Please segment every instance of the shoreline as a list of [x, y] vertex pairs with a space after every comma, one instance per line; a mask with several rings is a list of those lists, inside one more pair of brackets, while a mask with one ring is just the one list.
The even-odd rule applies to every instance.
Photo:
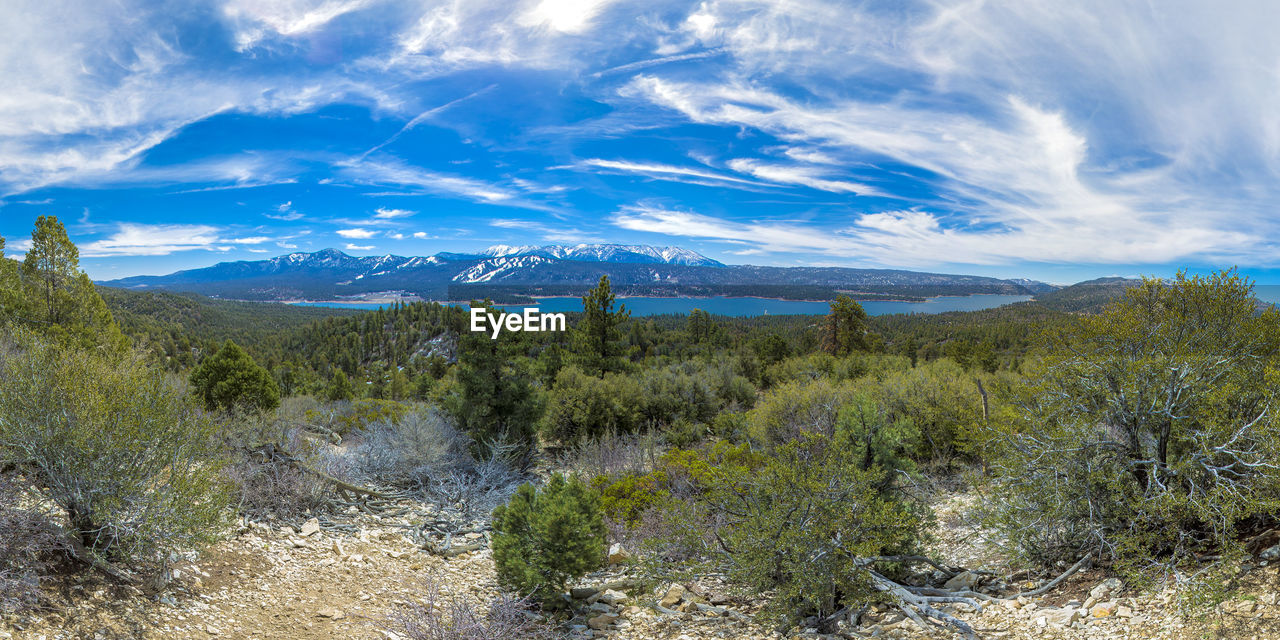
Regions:
[[[468, 304], [471, 300], [434, 300], [416, 297], [394, 297], [347, 300], [336, 299], [316, 300], [295, 299], [271, 301], [255, 300], [243, 300], [247, 302], [261, 302], [279, 304], [311, 306], [318, 305], [389, 305], [397, 303], [434, 302], [447, 305], [460, 304]], [[830, 303], [832, 300], [820, 299], [782, 298], [763, 296], [733, 296], [723, 295], [701, 296], [665, 296], [640, 295], [636, 296], [615, 296], [620, 301], [631, 299], [677, 300], [764, 300], [786, 302]], [[940, 299], [967, 298], [990, 296], [1025, 296], [1025, 294], [983, 293], [929, 296], [910, 299], [863, 298], [850, 296], [855, 302], [875, 302], [921, 304]], [[524, 304], [537, 305], [543, 300], [580, 298], [580, 296], [562, 295], [527, 296], [534, 302], [494, 303], [500, 306], [512, 306]], [[1029, 300], [1034, 300], [1036, 296], [1029, 296]]]

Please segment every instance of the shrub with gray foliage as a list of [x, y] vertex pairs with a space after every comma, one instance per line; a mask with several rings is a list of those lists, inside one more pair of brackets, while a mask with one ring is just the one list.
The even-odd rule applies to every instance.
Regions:
[[57, 530], [45, 515], [20, 506], [21, 492], [17, 483], [11, 478], [0, 476], [0, 614], [11, 614], [26, 610], [38, 604], [40, 581], [52, 571], [52, 566], [66, 550], [65, 541], [57, 534]]
[[549, 624], [530, 612], [530, 601], [504, 593], [489, 603], [487, 610], [477, 606], [464, 597], [443, 594], [438, 581], [431, 577], [426, 577], [420, 594], [404, 594], [392, 612], [380, 625], [384, 630], [410, 640], [505, 640], [515, 638], [534, 640], [549, 640], [556, 636]]
[[471, 440], [453, 425], [445, 414], [433, 408], [429, 408], [371, 424], [361, 432], [362, 441], [351, 451], [354, 478], [371, 484], [411, 490], [437, 503], [459, 508], [465, 518], [486, 513], [507, 500], [523, 480], [511, 463], [519, 448], [499, 442], [490, 444], [491, 457], [478, 461], [469, 454]]

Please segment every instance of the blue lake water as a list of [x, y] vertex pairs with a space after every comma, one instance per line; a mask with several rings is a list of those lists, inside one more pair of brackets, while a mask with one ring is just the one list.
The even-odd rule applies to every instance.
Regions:
[[[799, 301], [744, 297], [710, 297], [688, 298], [656, 297], [620, 297], [616, 300], [631, 310], [633, 316], [645, 316], [667, 314], [687, 314], [694, 309], [700, 309], [716, 315], [737, 316], [786, 315], [793, 314], [814, 315], [827, 314], [830, 303], [818, 301]], [[951, 311], [974, 311], [1030, 300], [1030, 295], [980, 295], [931, 298], [921, 302], [883, 301], [865, 301], [859, 302], [869, 315], [884, 315], [900, 313], [939, 313]], [[571, 312], [582, 311], [581, 297], [549, 297], [539, 299], [537, 304], [499, 305], [509, 309], [536, 306], [543, 312]], [[300, 305], [374, 310], [390, 305], [375, 303], [305, 302]]]

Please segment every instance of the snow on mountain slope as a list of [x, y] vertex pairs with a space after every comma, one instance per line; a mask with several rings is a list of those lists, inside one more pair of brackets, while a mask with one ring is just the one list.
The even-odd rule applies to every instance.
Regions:
[[496, 245], [484, 250], [480, 255], [490, 257], [527, 256], [540, 256], [565, 260], [620, 263], [658, 263], [697, 266], [724, 266], [719, 262], [692, 251], [676, 247], [657, 247], [645, 245], [599, 244], [579, 244], [575, 245], [518, 246]]
[[527, 255], [525, 256], [512, 256], [492, 258], [482, 261], [464, 270], [453, 277], [451, 281], [462, 283], [473, 283], [490, 282], [501, 279], [506, 275], [511, 275], [515, 271], [553, 262], [553, 260], [539, 255]]

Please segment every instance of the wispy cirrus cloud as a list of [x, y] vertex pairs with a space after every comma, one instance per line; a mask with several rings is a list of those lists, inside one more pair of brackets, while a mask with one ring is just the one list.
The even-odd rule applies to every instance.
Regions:
[[160, 224], [149, 225], [124, 223], [120, 224], [117, 231], [105, 238], [80, 245], [80, 255], [87, 258], [118, 256], [160, 256], [184, 251], [213, 249], [215, 245], [228, 242], [220, 238], [220, 228], [208, 225]]
[[585, 167], [599, 169], [609, 173], [638, 175], [653, 179], [704, 185], [737, 188], [756, 188], [770, 186], [760, 182], [706, 170], [695, 167], [688, 167], [659, 163], [591, 158], [583, 160], [578, 165]]
[[830, 178], [829, 171], [817, 170], [811, 167], [770, 163], [752, 159], [739, 158], [730, 161], [729, 166], [736, 171], [754, 176], [762, 180], [776, 183], [800, 185], [823, 191], [838, 193], [847, 193], [871, 197], [893, 197], [875, 187], [851, 181]]

